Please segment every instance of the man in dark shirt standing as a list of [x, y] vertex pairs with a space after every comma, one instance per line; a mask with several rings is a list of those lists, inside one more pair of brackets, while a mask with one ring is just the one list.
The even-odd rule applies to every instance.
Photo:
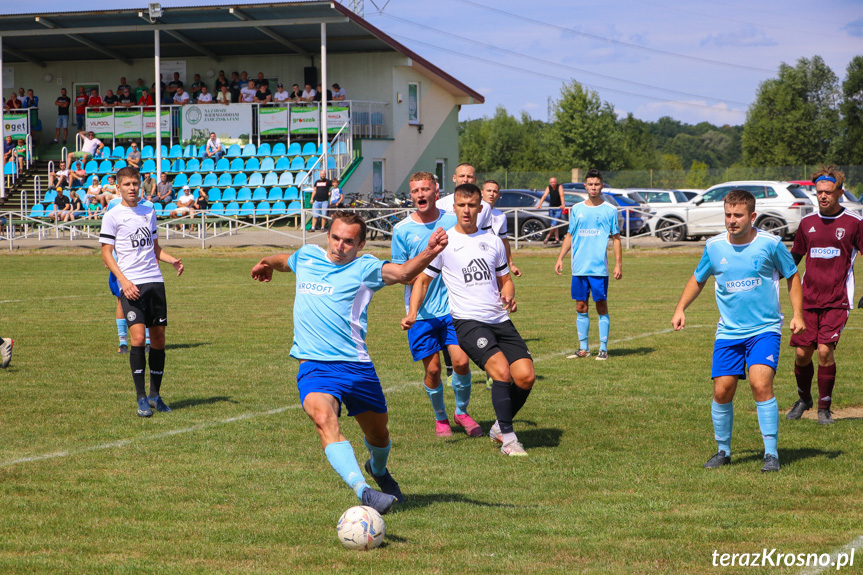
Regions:
[[268, 85], [262, 85], [257, 88], [254, 97], [254, 102], [262, 104], [268, 104], [272, 103], [272, 94], [269, 89]]
[[68, 131], [69, 111], [71, 103], [71, 99], [67, 96], [67, 92], [65, 88], [61, 88], [61, 96], [54, 101], [58, 108], [58, 119], [57, 119], [55, 136], [53, 143], [58, 143], [61, 128], [65, 130], [64, 133], [63, 143], [65, 146], [68, 136]]
[[554, 234], [554, 244], [560, 244], [559, 230], [561, 225], [566, 223], [562, 221], [562, 211], [564, 203], [564, 192], [557, 179], [552, 177], [538, 204], [541, 207], [547, 196], [550, 204], [549, 215], [553, 228], [548, 231], [544, 239], [544, 244], [548, 244], [552, 231]]
[[[311, 231], [315, 231], [319, 229], [323, 230], [325, 225], [324, 221], [326, 216], [330, 198], [330, 191], [333, 183], [327, 177], [327, 172], [323, 169], [320, 173], [320, 179], [315, 182], [312, 200], [312, 224]], [[316, 226], [316, 218], [319, 225], [320, 226]]]

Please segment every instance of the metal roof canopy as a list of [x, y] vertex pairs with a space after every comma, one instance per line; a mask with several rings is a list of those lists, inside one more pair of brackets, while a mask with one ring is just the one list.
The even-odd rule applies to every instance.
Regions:
[[299, 2], [188, 7], [163, 7], [163, 15], [151, 24], [147, 8], [133, 9], [35, 14], [0, 14], [0, 32], [3, 64], [27, 62], [46, 68], [46, 62], [116, 60], [130, 65], [132, 60], [153, 57], [153, 31], [164, 32], [160, 41], [161, 58], [208, 57], [218, 62], [224, 57], [284, 54], [312, 57], [321, 52], [321, 24], [326, 24], [326, 52], [331, 55], [365, 52], [398, 52], [410, 58], [419, 69], [442, 80], [453, 94], [468, 96], [479, 103], [484, 102], [483, 96], [399, 43], [338, 2]]

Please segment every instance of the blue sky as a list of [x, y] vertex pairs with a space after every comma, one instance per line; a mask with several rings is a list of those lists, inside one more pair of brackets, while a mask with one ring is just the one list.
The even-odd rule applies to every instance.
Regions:
[[[485, 96], [486, 104], [462, 107], [461, 119], [491, 116], [500, 104], [515, 116], [526, 110], [533, 118], [546, 120], [548, 99], [558, 97], [563, 83], [575, 79], [598, 92], [603, 101], [610, 102], [620, 116], [630, 112], [647, 121], [667, 115], [688, 123], [741, 124], [761, 82], [776, 76], [780, 62], [794, 64], [798, 58], [821, 55], [841, 80], [852, 57], [863, 53], [863, 0], [776, 1], [760, 0], [609, 0], [589, 2], [578, 0], [433, 0], [365, 0], [365, 19]], [[53, 11], [58, 8], [54, 0], [29, 0], [26, 12]], [[105, 9], [103, 0], [78, 0], [74, 10]], [[215, 1], [163, 0], [162, 6], [212, 5]], [[113, 0], [112, 7], [144, 7], [147, 1]]]

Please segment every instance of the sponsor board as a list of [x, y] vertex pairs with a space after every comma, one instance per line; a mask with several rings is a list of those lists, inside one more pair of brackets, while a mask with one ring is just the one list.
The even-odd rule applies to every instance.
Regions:
[[86, 116], [85, 129], [94, 133], [95, 137], [98, 139], [114, 138], [114, 122], [113, 111], [99, 111], [87, 109]]
[[114, 134], [115, 138], [134, 139], [140, 138], [142, 134], [142, 112], [139, 110], [127, 110], [122, 111], [115, 111], [114, 116]]
[[5, 135], [12, 136], [13, 140], [17, 139], [18, 136], [25, 137], [29, 132], [29, 118], [27, 113], [7, 113], [3, 115]]
[[[145, 110], [143, 113], [143, 138], [154, 138], [156, 134], [156, 114], [155, 110]], [[160, 124], [161, 136], [164, 138], [170, 138], [170, 110], [163, 109], [161, 112]]]
[[215, 132], [218, 138], [229, 141], [248, 141], [252, 130], [252, 104], [237, 104], [228, 106], [198, 105], [187, 105], [181, 108], [181, 140], [185, 143], [203, 144], [211, 132]]
[[280, 135], [284, 135], [288, 133], [288, 108], [284, 107], [270, 108], [262, 108], [259, 109], [259, 131], [262, 136]]
[[320, 127], [320, 113], [316, 107], [292, 107], [290, 113], [290, 134], [317, 134]]

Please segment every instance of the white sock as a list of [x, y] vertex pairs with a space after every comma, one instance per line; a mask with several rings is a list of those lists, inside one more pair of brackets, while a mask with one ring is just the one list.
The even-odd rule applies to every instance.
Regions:
[[513, 432], [509, 432], [511, 433], [504, 433], [502, 434], [503, 444], [505, 445], [517, 440], [517, 435]]

